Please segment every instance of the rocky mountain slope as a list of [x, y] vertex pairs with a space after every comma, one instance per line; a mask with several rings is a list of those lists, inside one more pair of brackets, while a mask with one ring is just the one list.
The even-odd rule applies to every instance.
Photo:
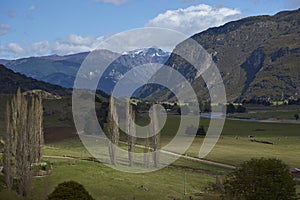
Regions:
[[[210, 53], [222, 76], [226, 90], [228, 101], [239, 101], [253, 99], [268, 99], [277, 100], [291, 97], [300, 98], [300, 9], [293, 11], [287, 11], [281, 12], [273, 16], [261, 16], [245, 18], [237, 21], [231, 22], [219, 27], [209, 29], [203, 32], [191, 36]], [[196, 72], [188, 62], [172, 53], [169, 59], [165, 64], [178, 70], [190, 81], [200, 99], [208, 99], [209, 95], [202, 78], [196, 76]], [[147, 87], [142, 90], [140, 96], [151, 98], [159, 93], [162, 94], [160, 87]], [[169, 99], [173, 97], [169, 92], [165, 91], [161, 97], [163, 99]], [[192, 53], [195, 49], [188, 49]]]
[[[152, 63], [163, 64], [169, 59], [170, 53], [162, 51], [161, 49], [153, 48], [147, 48], [143, 49], [139, 49], [127, 52], [125, 52], [108, 67], [104, 72], [99, 82], [98, 88], [106, 93], [110, 93], [112, 89], [118, 81], [122, 79], [126, 73], [130, 71], [133, 67], [141, 66]], [[136, 73], [132, 79], [138, 79], [143, 78], [145, 74], [150, 73], [155, 69], [149, 65], [143, 68]]]

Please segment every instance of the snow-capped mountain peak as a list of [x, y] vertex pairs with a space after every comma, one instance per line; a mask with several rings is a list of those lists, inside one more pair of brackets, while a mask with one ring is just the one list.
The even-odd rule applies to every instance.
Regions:
[[170, 56], [170, 52], [166, 52], [160, 49], [155, 47], [150, 47], [152, 48], [146, 48], [136, 49], [131, 51], [123, 52], [122, 55], [127, 55], [133, 58], [138, 56], [138, 57], [142, 56], [144, 57], [148, 56], [153, 57], [166, 57]]
[[[110, 65], [105, 71], [100, 81], [99, 87], [102, 91], [107, 92], [111, 91], [117, 82], [123, 78], [125, 74], [135, 67], [151, 63], [163, 64], [169, 59], [170, 53], [154, 47], [146, 48], [138, 49], [126, 52], [123, 52], [121, 56]], [[137, 79], [142, 77], [149, 72], [146, 70], [155, 70], [148, 67], [149, 68], [145, 67], [144, 71], [139, 74], [135, 74]]]

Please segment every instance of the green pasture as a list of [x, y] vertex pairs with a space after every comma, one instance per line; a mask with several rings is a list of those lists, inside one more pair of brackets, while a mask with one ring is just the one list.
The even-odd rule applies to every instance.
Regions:
[[[220, 138], [214, 148], [205, 159], [228, 164], [237, 165], [244, 161], [254, 157], [274, 157], [282, 160], [292, 167], [300, 167], [300, 141], [300, 124], [267, 123], [248, 122], [238, 121], [226, 120]], [[180, 122], [180, 115], [169, 115], [166, 124], [161, 133], [161, 145], [164, 146], [171, 140], [178, 130], [178, 126]], [[64, 150], [65, 151], [70, 150], [79, 157], [88, 153], [81, 143], [79, 139], [76, 138], [71, 140], [63, 141], [48, 145], [49, 147], [53, 146]], [[203, 141], [203, 137], [196, 137], [193, 143], [187, 152], [188, 155], [197, 157]], [[200, 123], [206, 131], [209, 125], [210, 119], [201, 118]], [[138, 123], [146, 125], [148, 121], [146, 116], [142, 115], [137, 117]], [[251, 142], [250, 139], [255, 139], [261, 141], [273, 142], [273, 145], [254, 142]], [[138, 144], [144, 144], [144, 140], [138, 140]], [[45, 151], [51, 153], [51, 148], [46, 148]], [[65, 152], [59, 155], [67, 155], [69, 152]], [[127, 138], [123, 137], [121, 138], [124, 140]]]
[[294, 114], [295, 115], [296, 114], [300, 115], [300, 106], [298, 105], [274, 105], [270, 106], [256, 105], [245, 105], [248, 112], [244, 113], [236, 113], [232, 115], [234, 117], [243, 118], [260, 119], [258, 120], [271, 119], [278, 119], [278, 120], [282, 119], [295, 120]]
[[[190, 196], [194, 193], [202, 191], [205, 187], [214, 182], [214, 177], [209, 175], [173, 169], [163, 169], [152, 173], [142, 174], [132, 174], [120, 172], [112, 169], [102, 164], [85, 161], [76, 161], [74, 165], [69, 165], [69, 160], [57, 160], [54, 164], [54, 170], [52, 175], [48, 177], [35, 178], [31, 194], [32, 199], [44, 199], [54, 188], [58, 184], [64, 181], [73, 180], [83, 184], [92, 196], [97, 199], [171, 199], [175, 198], [179, 199], [183, 199], [184, 179], [186, 173], [187, 187], [187, 192]], [[146, 188], [144, 191], [143, 187]]]
[[[300, 166], [300, 142], [300, 124], [269, 123], [249, 122], [226, 120], [220, 138], [214, 148], [205, 159], [228, 164], [237, 165], [244, 161], [254, 157], [274, 157], [282, 160], [292, 167]], [[170, 115], [161, 133], [162, 146], [167, 144], [173, 137], [176, 132], [177, 132], [180, 121], [180, 115]], [[196, 137], [193, 143], [187, 152], [188, 155], [197, 157], [203, 141], [202, 137]], [[210, 121], [210, 119], [201, 118], [200, 123], [207, 131]], [[251, 142], [250, 139], [255, 139], [261, 141], [273, 142], [273, 145], [254, 142]], [[142, 116], [139, 120], [145, 121]]]
[[[231, 170], [182, 158], [176, 161], [168, 167], [154, 172], [143, 174], [133, 174], [116, 171], [99, 162], [83, 160], [92, 156], [89, 153], [82, 144], [79, 138], [74, 138], [51, 142], [46, 144], [44, 148], [44, 160], [48, 160], [54, 164], [54, 170], [51, 176], [38, 178], [34, 178], [30, 195], [31, 199], [45, 199], [48, 194], [53, 191], [55, 186], [63, 181], [74, 180], [84, 185], [94, 198], [99, 199], [139, 199], [184, 199], [183, 193], [184, 189], [184, 177], [186, 173], [187, 191], [186, 199], [190, 197], [201, 199], [213, 199], [217, 198], [203, 194], [199, 197], [194, 196], [205, 189], [203, 188], [211, 187], [215, 181], [215, 176], [227, 174]], [[254, 157], [274, 157], [282, 160], [291, 167], [300, 167], [300, 124], [266, 123], [249, 122], [226, 120], [221, 136], [214, 148], [204, 159], [237, 166], [242, 162]], [[44, 108], [45, 113], [44, 118], [44, 127], [73, 127], [71, 110], [70, 99], [54, 100], [49, 100], [45, 101]], [[161, 132], [161, 145], [164, 146], [172, 139], [178, 130], [180, 119], [180, 115], [168, 115], [167, 122]], [[267, 114], [261, 118], [274, 118], [268, 116], [275, 115], [284, 118], [289, 115], [291, 120], [299, 107], [282, 108], [278, 106], [278, 110], [272, 110], [255, 107], [247, 109], [248, 110]], [[204, 138], [202, 137], [196, 137], [186, 154], [192, 156], [197, 157]], [[145, 125], [149, 123], [149, 117], [145, 114], [139, 114], [136, 119], [138, 124]], [[207, 131], [210, 121], [210, 119], [201, 118], [200, 123]], [[4, 130], [3, 114], [0, 118], [0, 130], [2, 134]], [[250, 139], [272, 142], [273, 144], [266, 144], [255, 142], [251, 142]], [[145, 140], [136, 141], [143, 146]], [[4, 113], [4, 108], [0, 105], [0, 112]], [[136, 148], [136, 152], [142, 152], [142, 148]], [[125, 141], [127, 136], [122, 135], [121, 139]], [[8, 191], [1, 191], [0, 196], [4, 193]], [[298, 185], [296, 190], [300, 191], [300, 187]], [[121, 147], [126, 149], [126, 146], [120, 145]]]

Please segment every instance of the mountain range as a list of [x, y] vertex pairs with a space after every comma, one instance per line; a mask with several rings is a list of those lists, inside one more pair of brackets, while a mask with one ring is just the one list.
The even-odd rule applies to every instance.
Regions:
[[[198, 42], [211, 56], [219, 70], [225, 86], [228, 101], [240, 101], [254, 99], [265, 99], [277, 100], [289, 98], [300, 98], [300, 9], [297, 10], [281, 12], [273, 16], [261, 16], [249, 17], [228, 23], [222, 26], [211, 28], [205, 31], [195, 34], [191, 38]], [[100, 80], [99, 88], [107, 93], [111, 92], [116, 83], [129, 71], [134, 67], [145, 64], [152, 63], [159, 63], [167, 65], [179, 71], [191, 84], [199, 98], [209, 100], [209, 94], [202, 77], [197, 75], [197, 73], [191, 64], [174, 53], [169, 53], [156, 48], [148, 48], [146, 49], [140, 49], [129, 52], [123, 52], [106, 70]], [[15, 60], [0, 60], [0, 62], [12, 70], [33, 78], [39, 80], [69, 88], [73, 87], [74, 80], [77, 72], [81, 64], [89, 53], [89, 51], [77, 54], [62, 56], [55, 55], [49, 56], [24, 58]], [[149, 99], [153, 99], [158, 97], [162, 100], [171, 100], [175, 98], [170, 91], [156, 85], [142, 87], [137, 96]], [[103, 49], [102, 55], [108, 57], [114, 53]], [[176, 46], [174, 52], [181, 46], [185, 45], [186, 41], [184, 41]], [[186, 50], [191, 53], [197, 50], [190, 47]], [[137, 78], [142, 76], [146, 71], [136, 75]]]
[[[67, 88], [72, 88], [74, 84], [74, 80], [81, 65], [90, 52], [81, 53], [63, 56], [54, 55], [48, 56], [24, 58], [15, 60], [0, 60], [0, 62], [10, 69], [14, 71], [36, 79]], [[150, 63], [165, 63], [171, 54], [160, 49], [154, 48], [146, 48], [121, 53], [118, 58], [112, 62], [104, 72], [99, 82], [98, 88], [106, 93], [110, 93], [117, 82], [123, 77], [126, 72], [130, 71], [133, 67]], [[98, 50], [103, 58], [98, 59], [105, 59], [115, 54], [116, 53], [106, 50]]]

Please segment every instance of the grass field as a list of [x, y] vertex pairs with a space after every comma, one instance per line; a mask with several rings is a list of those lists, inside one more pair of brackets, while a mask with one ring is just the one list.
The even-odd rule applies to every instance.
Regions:
[[[194, 194], [202, 192], [206, 188], [212, 187], [215, 182], [215, 176], [228, 173], [230, 170], [222, 168], [183, 159], [179, 159], [169, 167], [154, 172], [143, 174], [133, 174], [117, 171], [108, 167], [101, 163], [81, 160], [90, 156], [89, 154], [80, 143], [79, 139], [75, 138], [49, 144], [44, 149], [44, 156], [43, 160], [48, 160], [54, 164], [54, 170], [51, 176], [39, 178], [35, 178], [31, 194], [31, 199], [44, 199], [54, 188], [58, 184], [64, 181], [70, 180], [74, 180], [84, 185], [91, 195], [97, 199], [183, 199], [184, 185], [184, 178], [186, 175], [187, 191], [186, 198], [188, 199], [189, 196], [196, 197]], [[50, 156], [75, 156], [79, 159], [66, 158], [55, 158]], [[207, 199], [211, 197], [211, 194], [205, 194], [201, 197], [197, 199]], [[140, 188], [142, 186], [147, 188], [147, 191]]]
[[298, 105], [287, 105], [273, 106], [253, 105], [246, 105], [247, 109], [247, 113], [236, 113], [232, 115], [233, 117], [255, 119], [263, 120], [268, 119], [279, 119], [277, 120], [284, 119], [295, 120], [294, 114], [295, 115], [296, 114], [300, 115], [300, 106]]
[[[227, 120], [226, 122], [220, 139], [215, 147], [206, 159], [237, 165], [238, 164], [253, 157], [274, 157], [282, 160], [292, 167], [296, 167], [300, 166], [300, 142], [300, 125], [294, 124], [261, 123], [250, 122], [234, 121]], [[187, 153], [195, 156], [198, 155], [199, 147], [203, 140], [202, 138], [197, 138]], [[274, 145], [252, 142], [248, 141], [251, 134], [256, 140], [260, 140], [272, 142]], [[201, 123], [208, 124], [207, 120], [201, 120]]]
[[[209, 194], [205, 193], [198, 197], [194, 195], [201, 193], [206, 188], [211, 188], [215, 182], [215, 176], [226, 174], [231, 170], [225, 168], [213, 166], [189, 160], [179, 159], [169, 167], [154, 172], [143, 174], [133, 174], [117, 171], [108, 167], [101, 163], [82, 160], [91, 156], [82, 144], [78, 136], [57, 141], [48, 142], [44, 149], [44, 156], [43, 160], [47, 160], [54, 163], [54, 170], [51, 176], [39, 178], [35, 178], [31, 194], [31, 199], [44, 199], [54, 188], [58, 184], [64, 181], [70, 180], [74, 180], [84, 185], [91, 195], [97, 199], [184, 199], [183, 193], [184, 189], [184, 177], [186, 176], [187, 189], [186, 200], [191, 196], [197, 199], [216, 199], [215, 194]], [[147, 191], [140, 189], [141, 185], [149, 190]], [[70, 157], [76, 157], [76, 159], [68, 158]], [[73, 131], [69, 129], [62, 129], [64, 130]]]
[[[204, 193], [200, 196], [194, 196], [207, 190], [205, 188], [211, 188], [215, 182], [215, 176], [228, 173], [230, 170], [222, 168], [183, 159], [179, 159], [169, 167], [151, 173], [133, 174], [118, 171], [98, 162], [83, 160], [91, 156], [81, 144], [79, 138], [72, 138], [50, 143], [44, 146], [44, 153], [43, 160], [53, 163], [53, 171], [52, 175], [43, 177], [37, 177], [33, 179], [32, 186], [29, 198], [35, 200], [45, 199], [54, 189], [58, 184], [64, 181], [73, 180], [82, 184], [95, 199], [182, 199], [192, 197], [198, 199], [205, 199], [216, 198], [215, 194]], [[16, 197], [12, 194], [7, 194], [5, 190], [0, 192], [0, 196], [11, 195], [13, 200]], [[184, 191], [184, 180], [186, 180], [186, 196], [183, 195]], [[75, 159], [69, 157], [76, 157]]]
[[[292, 167], [300, 166], [300, 140], [300, 124], [267, 123], [249, 122], [226, 120], [220, 139], [210, 154], [205, 159], [211, 160], [224, 163], [237, 165], [244, 161], [254, 157], [274, 157], [282, 160]], [[166, 125], [161, 132], [163, 146], [169, 142], [177, 131], [180, 118], [178, 115], [170, 115]], [[197, 157], [202, 143], [204, 139], [196, 137], [187, 154]], [[273, 143], [273, 145], [254, 142], [251, 142], [249, 136], [251, 136], [258, 140], [268, 141]], [[207, 130], [210, 121], [209, 119], [201, 118], [200, 123]]]
[[[34, 178], [31, 193], [31, 199], [45, 199], [48, 194], [52, 191], [56, 185], [64, 181], [74, 180], [79, 182], [97, 199], [183, 199], [184, 175], [186, 174], [187, 191], [186, 200], [191, 196], [195, 199], [217, 199], [217, 194], [206, 193], [199, 197], [194, 195], [215, 184], [215, 175], [224, 175], [232, 170], [181, 158], [168, 167], [151, 173], [141, 174], [131, 174], [117, 171], [97, 162], [82, 160], [91, 157], [91, 156], [82, 144], [73, 127], [71, 111], [70, 99], [63, 99], [58, 101], [45, 101], [45, 119], [44, 123], [46, 144], [44, 148], [44, 156], [43, 160], [48, 160], [54, 164], [54, 170], [51, 176], [39, 178]], [[236, 121], [226, 120], [220, 139], [214, 148], [205, 159], [238, 166], [242, 162], [254, 157], [274, 157], [282, 160], [291, 167], [300, 167], [300, 124], [264, 123]], [[168, 115], [168, 119], [166, 124], [161, 133], [161, 142], [162, 146], [169, 142], [177, 131], [180, 121], [180, 115]], [[282, 107], [275, 111], [269, 110], [264, 110], [256, 107], [251, 109], [261, 112], [267, 113], [265, 117], [269, 118], [270, 113], [275, 112], [275, 114], [282, 113], [281, 117], [285, 116], [289, 116], [296, 111], [295, 108], [286, 110]], [[204, 138], [197, 137], [187, 152], [188, 155], [197, 157]], [[148, 118], [145, 114], [137, 117], [139, 124], [144, 125], [148, 123]], [[201, 117], [200, 124], [207, 130], [210, 120]], [[254, 142], [249, 141], [249, 136], [253, 137], [257, 140], [272, 142], [273, 145]], [[0, 130], [4, 131], [3, 120], [0, 121]], [[149, 190], [146, 191], [141, 188], [142, 185]], [[300, 191], [300, 186], [296, 186], [299, 193]], [[138, 140], [142, 145], [144, 141]], [[142, 151], [140, 148], [136, 151]], [[126, 139], [123, 135], [122, 139]]]
[[[132, 174], [120, 172], [112, 169], [99, 163], [95, 163], [87, 161], [79, 161], [57, 160], [54, 163], [54, 170], [52, 175], [48, 177], [38, 178], [34, 178], [34, 186], [32, 189], [32, 199], [44, 199], [48, 193], [52, 191], [55, 186], [60, 183], [67, 180], [73, 180], [83, 184], [93, 197], [97, 199], [171, 199], [175, 198], [182, 199], [183, 194], [184, 177], [186, 173], [187, 185], [187, 193], [193, 196], [193, 193], [199, 192], [210, 185], [214, 183], [214, 176], [205, 174], [173, 169], [163, 169], [156, 172], [144, 174]], [[148, 191], [144, 191], [140, 187], [143, 186], [148, 189]], [[68, 165], [71, 161], [74, 165]]]
[[[55, 163], [55, 170], [52, 176], [35, 180], [33, 191], [35, 191], [35, 200], [52, 191], [55, 185], [64, 180], [69, 180], [73, 179], [82, 183], [94, 197], [108, 200], [112, 193], [115, 199], [148, 198], [166, 199], [176, 197], [182, 200], [183, 175], [187, 172], [187, 180], [189, 189], [188, 193], [192, 195], [213, 184], [215, 180], [215, 175], [225, 174], [231, 171], [226, 169], [183, 159], [179, 159], [168, 168], [163, 169], [156, 172], [144, 174], [131, 174], [119, 172], [109, 168], [100, 163], [92, 163], [87, 161], [49, 158], [45, 157]], [[237, 165], [244, 161], [254, 157], [275, 157], [281, 159], [291, 167], [300, 167], [300, 133], [299, 131], [300, 125], [294, 124], [263, 123], [234, 121], [227, 120], [220, 139], [215, 147], [206, 159], [224, 163]], [[50, 156], [74, 156], [80, 158], [90, 157], [90, 155], [82, 145], [79, 139], [75, 137], [48, 143], [44, 150], [44, 154]], [[167, 123], [162, 132], [162, 144], [166, 144], [177, 130], [180, 120], [178, 115], [170, 115], [168, 119]], [[187, 153], [190, 155], [197, 157], [203, 138], [196, 138], [194, 142]], [[263, 144], [249, 141], [249, 134], [258, 140], [266, 140], [274, 143], [273, 145]], [[199, 123], [207, 129], [210, 120], [208, 119], [201, 119]], [[150, 189], [148, 191], [143, 191], [138, 188], [142, 185]], [[142, 116], [140, 124], [146, 124], [146, 120]], [[154, 186], [151, 185], [152, 181], [159, 183]], [[300, 187], [298, 185], [296, 190], [300, 191]], [[89, 177], [95, 177], [91, 181]], [[202, 199], [209, 199], [209, 196], [206, 197]], [[71, 163], [75, 163], [75, 165], [68, 165]], [[116, 191], [115, 188], [122, 188]]]

